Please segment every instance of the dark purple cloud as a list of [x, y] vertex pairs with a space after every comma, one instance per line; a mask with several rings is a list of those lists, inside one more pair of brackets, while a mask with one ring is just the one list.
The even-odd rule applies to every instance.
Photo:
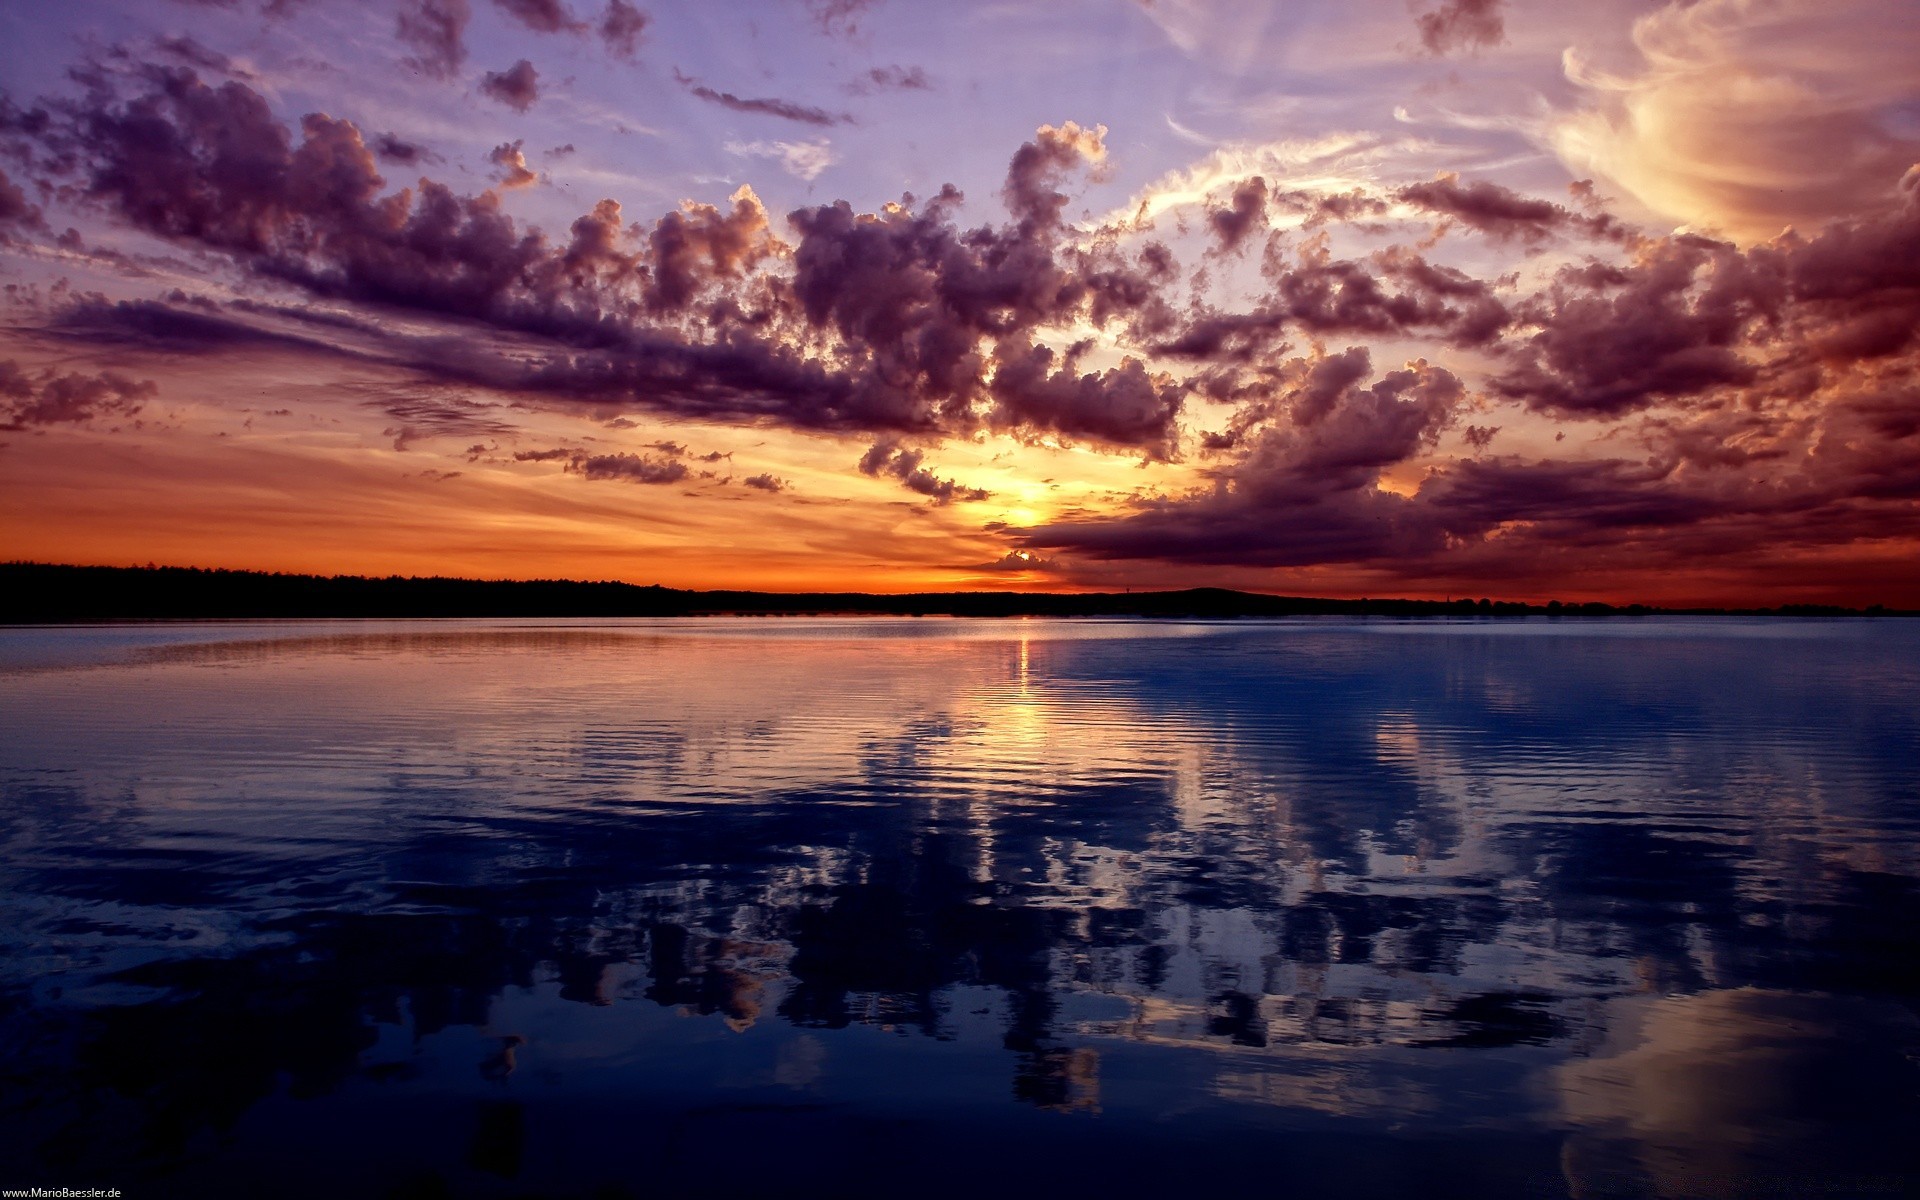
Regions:
[[520, 112], [526, 112], [539, 98], [538, 72], [528, 60], [522, 58], [504, 71], [485, 73], [480, 85], [482, 91], [495, 100]]
[[406, 61], [412, 67], [436, 79], [450, 79], [458, 75], [466, 57], [465, 30], [471, 16], [468, 0], [403, 0], [396, 15], [395, 36], [414, 52]]
[[15, 185], [4, 170], [0, 170], [0, 239], [5, 237], [5, 227], [10, 225], [25, 228], [40, 228], [44, 226], [44, 220], [40, 209], [29, 201], [23, 191]]
[[458, 397], [429, 393], [385, 395], [366, 402], [367, 407], [375, 409], [400, 423], [383, 431], [383, 435], [392, 438], [394, 449], [406, 451], [417, 441], [432, 437], [510, 436], [518, 430], [514, 425], [499, 418], [497, 407]]
[[209, 48], [189, 36], [176, 35], [157, 38], [153, 46], [162, 56], [188, 67], [244, 79], [252, 78], [251, 73], [239, 70], [230, 57]]
[[381, 133], [372, 138], [371, 147], [380, 159], [405, 167], [414, 167], [438, 160], [438, 156], [423, 146], [406, 140], [393, 133]]
[[1438, 8], [1418, 15], [1416, 21], [1423, 49], [1438, 57], [1457, 50], [1473, 50], [1497, 45], [1505, 40], [1503, 10], [1506, 0], [1444, 0]]
[[800, 123], [824, 127], [850, 123], [853, 118], [847, 114], [830, 112], [824, 109], [777, 98], [744, 98], [706, 86], [676, 70], [675, 77], [691, 94], [705, 101], [739, 112], [769, 116]]
[[568, 469], [590, 480], [617, 480], [637, 483], [656, 484], [677, 482], [686, 478], [689, 472], [685, 464], [675, 460], [623, 453], [577, 456], [570, 460]]
[[1268, 223], [1269, 191], [1264, 177], [1255, 176], [1237, 185], [1225, 207], [1210, 208], [1207, 213], [1208, 225], [1218, 240], [1223, 251], [1231, 252], [1239, 249], [1252, 232]]
[[807, 9], [820, 26], [823, 33], [850, 37], [858, 34], [858, 22], [862, 15], [878, 5], [881, 0], [805, 0]]
[[1033, 140], [1018, 148], [1011, 162], [1002, 196], [1015, 218], [1038, 229], [1059, 225], [1068, 197], [1057, 189], [1061, 183], [1087, 163], [1103, 159], [1105, 127], [1086, 129], [1069, 120], [1059, 127], [1042, 126]]
[[849, 90], [857, 94], [868, 94], [878, 91], [932, 91], [932, 81], [921, 66], [904, 67], [896, 65], [871, 68], [852, 83]]
[[661, 456], [620, 453], [594, 454], [584, 450], [569, 448], [546, 449], [514, 452], [513, 459], [519, 462], [561, 462], [566, 472], [594, 481], [612, 480], [632, 483], [659, 484], [679, 482], [689, 477], [689, 469], [672, 454]]
[[871, 446], [858, 463], [860, 472], [869, 476], [889, 476], [898, 480], [908, 489], [927, 497], [936, 505], [944, 505], [957, 500], [979, 501], [988, 499], [991, 493], [986, 490], [959, 485], [952, 479], [939, 477], [922, 465], [925, 458], [924, 451], [903, 447], [896, 439], [884, 439]]
[[1430, 181], [1400, 188], [1393, 194], [1399, 201], [1468, 226], [1497, 240], [1515, 239], [1535, 243], [1555, 233], [1568, 232], [1588, 237], [1632, 241], [1634, 237], [1609, 216], [1582, 214], [1555, 203], [1523, 195], [1488, 181], [1461, 182], [1456, 174], [1443, 173]]
[[136, 381], [112, 371], [93, 375], [49, 369], [34, 372], [22, 368], [15, 360], [0, 360], [0, 431], [17, 431], [35, 426], [88, 423], [96, 418], [133, 415], [158, 393], [157, 385], [150, 381]]
[[1769, 267], [1727, 245], [1692, 239], [1674, 239], [1649, 248], [1639, 262], [1596, 281], [1591, 273], [1577, 268], [1563, 274], [1548, 292], [1524, 306], [1520, 316], [1538, 329], [1516, 348], [1510, 365], [1490, 381], [1496, 393], [1545, 412], [1571, 417], [1612, 418], [1662, 402], [1755, 383], [1759, 370], [1744, 350], [1746, 335], [1778, 308], [1781, 290]]
[[[1920, 323], [1920, 206], [1910, 185], [1901, 209], [1745, 250], [1695, 236], [1630, 237], [1602, 215], [1451, 177], [1372, 192], [1317, 195], [1244, 180], [1206, 214], [1199, 268], [1260, 273], [1250, 301], [1227, 308], [1163, 242], [1069, 222], [1070, 199], [1105, 153], [1099, 129], [1042, 128], [1008, 160], [1003, 223], [961, 226], [957, 190], [867, 213], [835, 201], [771, 217], [750, 192], [637, 220], [606, 200], [551, 236], [513, 221], [494, 194], [462, 195], [428, 178], [402, 190], [380, 176], [376, 150], [352, 123], [315, 113], [289, 129], [247, 85], [158, 66], [115, 79], [126, 95], [0, 116], [13, 136], [39, 148], [35, 177], [141, 232], [226, 261], [252, 284], [298, 290], [332, 325], [260, 303], [80, 301], [47, 321], [44, 336], [183, 355], [245, 345], [339, 354], [403, 374], [422, 396], [458, 384], [609, 420], [628, 412], [859, 435], [874, 445], [860, 467], [937, 502], [978, 496], [927, 466], [941, 441], [992, 432], [1100, 446], [1162, 461], [1194, 452], [1210, 487], [1005, 535], [1051, 556], [1250, 565], [1501, 563], [1560, 544], [1614, 551], [1637, 537], [1706, 552], [1764, 536], [1830, 541], [1898, 527], [1920, 489], [1920, 392], [1911, 355]], [[1530, 250], [1549, 237], [1576, 257], [1542, 281], [1475, 270], [1430, 221]], [[1604, 456], [1537, 462], [1517, 409], [1596, 423]], [[571, 450], [561, 460], [584, 477], [639, 479], [663, 469]], [[435, 433], [429, 413], [386, 400], [398, 442]], [[0, 219], [30, 220], [27, 193], [0, 175]], [[1481, 395], [1433, 361], [1456, 351], [1475, 364]], [[1407, 240], [1361, 253], [1345, 231]], [[527, 170], [521, 146], [506, 142], [497, 165]], [[1451, 430], [1472, 453], [1454, 460], [1438, 448]], [[684, 457], [656, 445], [638, 458], [678, 465]]]
[[630, 61], [636, 58], [641, 40], [650, 19], [646, 13], [625, 0], [610, 0], [598, 26], [598, 31], [609, 53]]
[[1152, 458], [1167, 459], [1175, 453], [1176, 423], [1186, 389], [1169, 375], [1151, 375], [1138, 358], [1127, 358], [1121, 366], [1101, 371], [1080, 371], [1071, 357], [1057, 356], [1048, 345], [1030, 344], [1014, 349], [1004, 342], [994, 356], [994, 374], [988, 391], [995, 402], [988, 419], [995, 430], [1049, 432], [1070, 440], [1084, 440], [1117, 449], [1139, 449]]
[[573, 16], [562, 0], [494, 0], [495, 5], [511, 18], [532, 31], [547, 34], [586, 31], [587, 25]]

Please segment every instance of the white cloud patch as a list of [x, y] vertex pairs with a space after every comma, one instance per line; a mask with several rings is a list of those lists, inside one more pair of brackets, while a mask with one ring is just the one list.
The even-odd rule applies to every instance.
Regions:
[[802, 180], [811, 182], [837, 161], [828, 140], [823, 138], [818, 140], [802, 142], [777, 141], [729, 142], [724, 147], [727, 152], [736, 156], [766, 158], [778, 161], [787, 172]]

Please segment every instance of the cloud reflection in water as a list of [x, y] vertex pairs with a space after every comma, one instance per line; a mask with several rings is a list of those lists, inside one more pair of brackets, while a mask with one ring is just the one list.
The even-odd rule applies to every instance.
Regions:
[[5, 1032], [25, 1054], [9, 1075], [7, 1177], [92, 1171], [126, 1182], [262, 1179], [335, 1145], [302, 1188], [698, 1191], [710, 1160], [751, 1146], [821, 1170], [800, 1192], [919, 1178], [922, 1187], [1231, 1184], [1283, 1170], [1311, 1192], [1462, 1188], [1462, 1194], [1743, 1194], [1794, 1177], [1867, 1192], [1916, 1175], [1895, 1134], [1916, 1116], [1913, 959], [1920, 916], [1912, 762], [1920, 752], [1920, 631], [1898, 622], [1169, 625], [910, 621], [224, 625], [191, 631], [4, 634]]

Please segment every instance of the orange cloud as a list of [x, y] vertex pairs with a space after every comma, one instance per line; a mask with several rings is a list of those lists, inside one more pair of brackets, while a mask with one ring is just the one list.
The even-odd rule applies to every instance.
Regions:
[[1895, 127], [1898, 110], [1920, 98], [1920, 25], [1908, 0], [1704, 0], [1698, 4], [1666, 6], [1636, 21], [1632, 38], [1642, 60], [1627, 74], [1609, 74], [1570, 49], [1565, 60], [1568, 76], [1588, 90], [1592, 104], [1560, 122], [1551, 134], [1556, 150], [1575, 171], [1603, 174], [1659, 213], [1751, 242], [1770, 238], [1790, 224], [1805, 227], [1892, 207], [1901, 174], [1920, 157], [1920, 139]]

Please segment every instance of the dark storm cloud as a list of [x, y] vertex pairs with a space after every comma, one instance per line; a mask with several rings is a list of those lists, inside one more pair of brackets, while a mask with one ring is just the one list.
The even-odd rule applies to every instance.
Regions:
[[495, 6], [511, 18], [534, 32], [549, 34], [584, 31], [587, 27], [585, 23], [575, 18], [561, 0], [494, 0]]
[[539, 98], [538, 72], [528, 60], [520, 59], [504, 71], [485, 73], [480, 85], [482, 91], [495, 100], [520, 112], [526, 112]]
[[1497, 45], [1506, 40], [1502, 10], [1506, 0], [1445, 0], [1438, 8], [1418, 15], [1416, 21], [1422, 46], [1430, 54], [1440, 56], [1458, 50], [1473, 50]]
[[93, 375], [49, 369], [34, 372], [21, 367], [15, 360], [0, 360], [0, 431], [18, 431], [35, 426], [87, 423], [97, 418], [134, 415], [159, 392], [153, 381], [137, 381], [112, 371]]
[[395, 36], [414, 52], [407, 64], [435, 79], [450, 79], [458, 75], [466, 57], [465, 30], [471, 16], [468, 0], [404, 0], [396, 15]]
[[805, 124], [828, 127], [852, 122], [851, 116], [778, 98], [745, 98], [711, 88], [676, 70], [675, 79], [691, 94], [705, 101], [739, 112], [769, 116]]
[[610, 0], [597, 28], [600, 36], [609, 53], [631, 61], [636, 58], [641, 40], [650, 19], [646, 13], [625, 0]]

